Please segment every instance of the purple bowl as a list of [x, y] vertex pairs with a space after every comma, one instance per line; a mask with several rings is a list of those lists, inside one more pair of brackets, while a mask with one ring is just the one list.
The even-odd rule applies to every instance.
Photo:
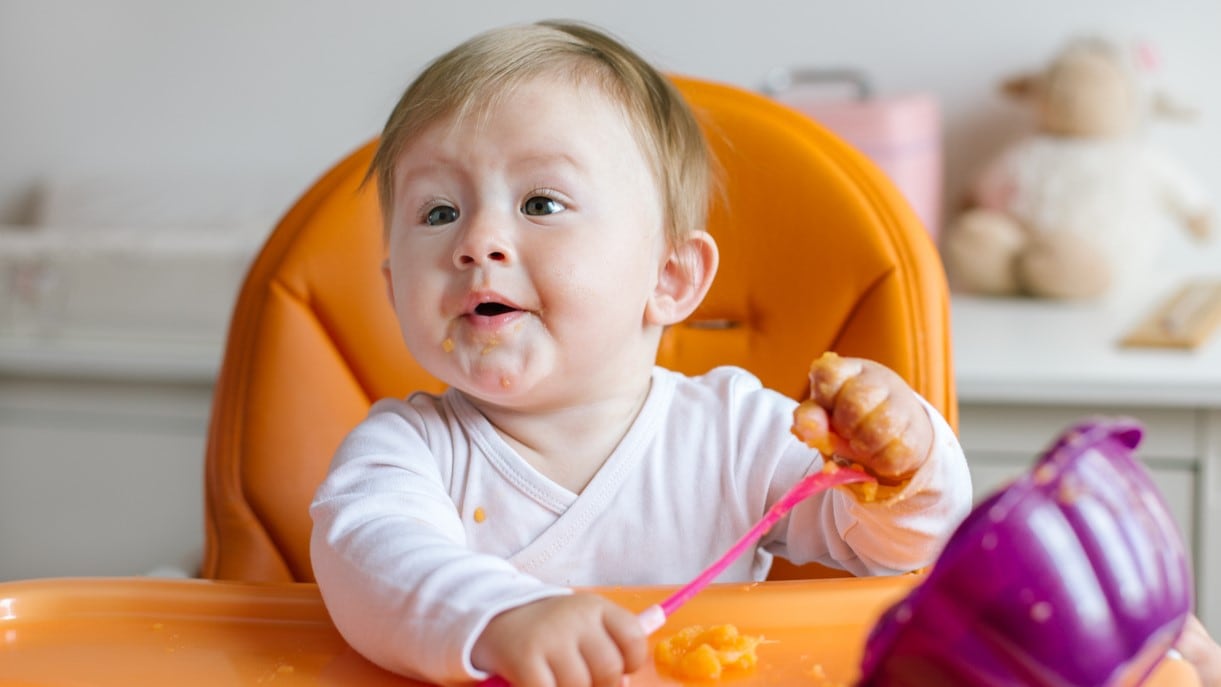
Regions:
[[861, 687], [988, 685], [1087, 687], [1140, 684], [1151, 672], [1181, 632], [1192, 607], [1192, 577], [1180, 533], [1146, 470], [1132, 455], [1142, 436], [1141, 425], [1129, 419], [1090, 419], [1067, 430], [1038, 460], [1031, 470], [978, 505], [959, 526], [924, 581], [883, 614], [870, 633], [863, 658]]

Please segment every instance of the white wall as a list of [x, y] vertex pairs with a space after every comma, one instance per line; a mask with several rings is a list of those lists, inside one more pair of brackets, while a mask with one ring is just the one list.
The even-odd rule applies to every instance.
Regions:
[[574, 17], [593, 21], [620, 35], [666, 69], [757, 88], [770, 68], [799, 64], [858, 66], [872, 73], [883, 94], [928, 89], [939, 95], [945, 112], [947, 195], [953, 199], [968, 175], [1027, 123], [1024, 111], [998, 97], [994, 86], [1003, 75], [1042, 64], [1067, 37], [1082, 31], [1153, 40], [1162, 52], [1161, 82], [1203, 111], [1196, 124], [1161, 126], [1154, 134], [1221, 196], [1221, 87], [1214, 73], [1221, 60], [1221, 3], [1211, 0], [1030, 0], [1004, 3], [974, 0], [883, 1], [747, 0], [570, 2], [557, 0], [421, 2], [402, 0], [215, 0], [200, 2], [151, 0], [0, 0], [0, 221], [21, 221], [28, 210], [31, 190], [41, 178], [106, 174], [218, 173], [286, 178], [301, 187], [349, 150], [376, 133], [403, 86], [426, 60], [475, 32], [499, 24], [551, 17]]
[[[450, 0], [0, 0], [0, 222], [20, 221], [27, 215], [31, 191], [41, 179], [100, 175], [271, 176], [290, 182], [270, 186], [300, 189], [337, 159], [376, 133], [401, 90], [426, 61], [482, 28], [549, 17], [574, 17], [598, 23], [624, 38], [665, 69], [757, 88], [771, 68], [798, 64], [859, 67], [872, 74], [882, 93], [928, 90], [940, 97], [945, 115], [947, 196], [953, 198], [982, 161], [1026, 127], [1025, 112], [998, 97], [994, 86], [1007, 74], [1041, 65], [1069, 36], [1084, 31], [1150, 39], [1161, 47], [1163, 83], [1203, 112], [1195, 125], [1160, 127], [1154, 134], [1221, 198], [1221, 60], [1221, 3], [1216, 0], [1028, 0], [1002, 3], [991, 0], [694, 0], [610, 0], [596, 3], [553, 0]], [[131, 566], [174, 561], [174, 551], [198, 547], [199, 527], [178, 523], [177, 545], [161, 544], [156, 534], [142, 533], [142, 544], [113, 544], [98, 554], [75, 543], [130, 516], [120, 509], [96, 517], [75, 512], [42, 528], [44, 535], [89, 558], [71, 563], [45, 556], [8, 575], [131, 572]], [[54, 485], [56, 462], [42, 459], [51, 442], [103, 442], [121, 456], [126, 442], [110, 420], [96, 421], [69, 437], [10, 412], [7, 419], [19, 432], [0, 454], [25, 461]], [[166, 499], [146, 493], [152, 484], [166, 494], [191, 493], [201, 456], [195, 436], [180, 433], [148, 439], [158, 452], [166, 441], [182, 443], [173, 486], [155, 479], [133, 487], [129, 500], [156, 514]], [[35, 493], [14, 460], [0, 479]], [[128, 473], [110, 464], [111, 474], [149, 474], [133, 451]], [[1221, 241], [1213, 241], [1214, 251], [1191, 256], [1221, 267]], [[28, 405], [33, 394], [22, 387], [8, 393], [13, 405]], [[7, 546], [26, 531], [10, 529]], [[138, 545], [148, 560], [125, 553]], [[90, 517], [92, 529], [79, 526], [81, 517]], [[199, 427], [207, 404], [197, 404]]]

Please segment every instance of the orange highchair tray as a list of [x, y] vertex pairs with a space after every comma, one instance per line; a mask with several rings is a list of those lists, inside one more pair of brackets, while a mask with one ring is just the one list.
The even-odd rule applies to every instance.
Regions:
[[[141, 578], [64, 578], [0, 584], [0, 687], [89, 685], [99, 687], [266, 685], [272, 687], [299, 685], [398, 686], [418, 684], [375, 667], [348, 647], [331, 623], [314, 584], [263, 585], [247, 583]], [[653, 638], [652, 642], [693, 624], [735, 624], [743, 632], [763, 636], [755, 671], [723, 681], [731, 685], [799, 685], [810, 687], [854, 682], [866, 634], [883, 609], [906, 593], [920, 578], [904, 576], [894, 578], [836, 579], [711, 586], [678, 611]], [[671, 590], [664, 588], [609, 588], [597, 590], [633, 611], [660, 601]], [[1189, 664], [1168, 658], [1147, 684], [1186, 687], [1199, 685]], [[634, 687], [679, 684], [658, 674], [651, 665], [632, 677]]]

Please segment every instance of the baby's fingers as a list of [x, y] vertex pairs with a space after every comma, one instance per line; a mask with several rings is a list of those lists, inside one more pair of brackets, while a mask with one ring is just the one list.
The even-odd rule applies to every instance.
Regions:
[[830, 447], [835, 454], [864, 466], [885, 484], [897, 484], [909, 478], [925, 460], [932, 442], [932, 425], [914, 393], [898, 375], [883, 366], [862, 359], [842, 358], [833, 353], [826, 353], [811, 365], [811, 400], [795, 411], [794, 433], [808, 444], [826, 453]]
[[1192, 615], [1188, 619], [1187, 625], [1174, 646], [1196, 670], [1203, 687], [1221, 687], [1221, 647], [1211, 636], [1196, 616]]
[[795, 417], [804, 432], [797, 435], [810, 443], [806, 438], [824, 431], [830, 435], [838, 435], [850, 441], [847, 453], [836, 444], [835, 451], [850, 458], [866, 458], [883, 449], [892, 437], [885, 434], [889, 430], [902, 431], [903, 427], [891, 419], [881, 422], [872, 421], [876, 417], [885, 418], [892, 413], [888, 409], [894, 387], [880, 368], [867, 365], [862, 359], [842, 358], [833, 353], [826, 353], [811, 366], [811, 402], [825, 410], [825, 420], [812, 408], [802, 409]]
[[[587, 638], [582, 642], [579, 666], [572, 666], [574, 676], [582, 675], [592, 687], [618, 687], [626, 671], [624, 658], [617, 646], [606, 638]], [[560, 681], [561, 685], [576, 685], [582, 683]]]
[[791, 433], [808, 446], [815, 449], [828, 458], [834, 454], [845, 456], [851, 455], [851, 448], [848, 442], [830, 428], [830, 421], [826, 410], [812, 400], [805, 400], [794, 409]]
[[890, 405], [882, 404], [856, 426], [851, 444], [855, 453], [883, 483], [897, 483], [910, 478], [923, 462], [928, 450], [927, 442], [932, 440], [921, 428], [912, 426], [911, 414], [896, 412]]
[[829, 424], [829, 419], [825, 409], [812, 400], [808, 400], [799, 404], [794, 410], [791, 431], [802, 442], [827, 456], [831, 455], [834, 450]]
[[841, 390], [848, 381], [862, 373], [864, 365], [860, 359], [850, 358], [843, 358], [833, 352], [828, 351], [813, 362], [809, 370], [810, 388], [810, 399], [827, 410], [833, 409]]
[[644, 666], [648, 657], [647, 637], [636, 615], [616, 606], [608, 612], [604, 619], [604, 628], [615, 644], [619, 654], [622, 673], [632, 673]]

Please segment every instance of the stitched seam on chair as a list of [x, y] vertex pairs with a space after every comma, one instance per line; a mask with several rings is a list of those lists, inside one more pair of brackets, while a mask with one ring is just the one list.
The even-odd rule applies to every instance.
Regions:
[[[865, 158], [840, 141], [827, 130], [796, 111], [776, 112], [777, 126], [786, 125], [806, 132], [814, 131], [822, 149], [821, 154], [831, 158], [834, 164], [868, 202], [871, 214], [884, 231], [894, 252], [897, 268], [913, 276], [914, 285], [899, 284], [898, 297], [912, 315], [906, 338], [912, 342], [907, 364], [913, 372], [912, 385], [926, 393], [937, 390], [938, 396], [928, 399], [941, 408], [952, 424], [956, 426], [957, 408], [951, 348], [951, 306], [948, 297], [938, 297], [935, 304], [922, 295], [925, 286], [939, 280], [944, 283], [944, 274], [933, 274], [934, 268], [924, 269], [921, 263], [921, 250], [937, 251], [935, 246], [912, 246], [905, 235], [905, 224], [900, 213], [892, 204], [876, 176], [864, 166]], [[940, 349], [946, 350], [937, 374], [928, 363], [935, 357], [941, 357]], [[934, 314], [938, 318], [933, 329], [924, 326]], [[892, 193], [902, 198], [897, 188]]]
[[[902, 239], [900, 227], [896, 213], [887, 205], [882, 203], [883, 195], [873, 183], [863, 184], [865, 193], [872, 199], [871, 206], [886, 229], [901, 269], [914, 275], [915, 263], [909, 248]], [[911, 361], [911, 368], [916, 378], [911, 381], [918, 388], [926, 386], [928, 373], [922, 360], [926, 357], [927, 342], [923, 331], [918, 327], [908, 332], [910, 340], [915, 342], [914, 356], [916, 360]], [[917, 295], [900, 281], [899, 295], [905, 302], [905, 306], [916, 315], [915, 322], [923, 321], [928, 318]], [[860, 169], [855, 164], [854, 171]]]
[[[914, 274], [914, 256], [901, 235], [901, 225], [895, 212], [885, 201], [885, 195], [856, 159], [849, 155], [837, 156], [841, 168], [853, 181], [855, 186], [869, 201], [868, 206], [878, 222], [884, 229], [889, 240], [888, 244], [894, 251], [899, 268]], [[929, 373], [922, 362], [928, 357], [928, 342], [925, 333], [917, 326], [908, 332], [909, 340], [914, 341], [913, 360], [908, 361], [916, 377], [912, 382], [917, 389], [927, 386]], [[899, 296], [915, 316], [915, 323], [927, 320], [927, 315], [919, 297], [909, 288], [900, 288]]]
[[[246, 482], [243, 477], [240, 482], [245, 508], [251, 514], [264, 538], [273, 549], [281, 553], [282, 563], [294, 579], [302, 579], [301, 574], [308, 571], [297, 570], [286, 554], [288, 543], [269, 528], [268, 523], [272, 521], [270, 515], [261, 508], [246, 489]], [[267, 285], [267, 295], [264, 301], [264, 314], [268, 309], [267, 305], [273, 299], [279, 299], [284, 307], [295, 307], [318, 323], [319, 329], [325, 332], [337, 357], [342, 355], [338, 347], [334, 345], [334, 338], [318, 319], [316, 311], [310, 307], [308, 300], [303, 298], [278, 277], [270, 280]], [[368, 390], [352, 375], [353, 383], [368, 396]]]
[[[314, 306], [315, 302], [308, 292], [303, 294], [281, 280], [277, 279], [269, 286], [300, 306], [302, 310], [308, 313], [317, 324], [319, 329], [324, 332], [331, 347], [338, 357], [351, 360], [351, 357], [342, 345], [339, 338], [335, 334], [337, 328], [324, 316], [325, 312]], [[372, 389], [354, 371], [350, 371], [349, 377], [355, 386], [360, 389], [370, 406], [375, 399]]]
[[[803, 129], [816, 129], [822, 149], [821, 153], [833, 159], [834, 165], [852, 182], [851, 186], [865, 197], [870, 213], [884, 230], [888, 240], [888, 244], [894, 251], [899, 268], [914, 274], [914, 256], [902, 237], [901, 223], [895, 210], [885, 201], [886, 197], [873, 176], [861, 165], [858, 153], [834, 136], [828, 136], [829, 132], [796, 111], [787, 112], [789, 125]], [[918, 388], [926, 386], [928, 373], [923, 362], [928, 358], [928, 342], [925, 334], [918, 325], [907, 332], [909, 340], [913, 341], [913, 359], [907, 362], [918, 377], [912, 380], [914, 386]], [[902, 288], [899, 295], [908, 309], [913, 313], [915, 322], [924, 322], [928, 317], [917, 294], [912, 293], [912, 289]], [[869, 294], [885, 279], [895, 271], [893, 266], [878, 277], [864, 293]], [[862, 297], [854, 304], [849, 322], [854, 318], [866, 297]], [[844, 331], [843, 327], [836, 335], [834, 341], [838, 342]]]
[[[870, 201], [869, 206], [874, 216], [885, 230], [899, 266], [916, 277], [919, 282], [913, 287], [900, 288], [899, 296], [913, 314], [912, 327], [907, 334], [913, 343], [912, 358], [908, 361], [915, 376], [912, 380], [913, 387], [926, 390], [933, 385], [933, 374], [927, 364], [932, 355], [933, 346], [929, 337], [935, 337], [947, 347], [951, 345], [949, 327], [951, 312], [946, 298], [937, 307], [942, 331], [926, 331], [919, 325], [929, 319], [931, 305], [926, 305], [919, 292], [927, 278], [937, 278], [916, 271], [918, 261], [913, 247], [902, 236], [902, 224], [897, 213], [888, 203], [884, 203], [885, 195], [880, 187], [865, 171], [861, 164], [849, 155], [838, 155], [839, 167], [854, 182], [854, 186]], [[951, 422], [956, 418], [956, 401], [953, 389], [952, 356], [947, 352], [942, 376], [939, 380], [941, 397], [930, 399], [936, 405], [946, 404], [943, 411]]]
[[[213, 503], [214, 494], [207, 494], [207, 529], [217, 541], [220, 537], [218, 519], [225, 519], [227, 511], [240, 510], [248, 521], [254, 519], [267, 542], [273, 541], [262, 522], [255, 517], [254, 509], [248, 498], [240, 468], [244, 452], [245, 420], [254, 361], [251, 352], [253, 342], [257, 338], [267, 306], [271, 282], [271, 276], [282, 262], [296, 234], [276, 240], [279, 236], [273, 232], [273, 239], [267, 243], [248, 273], [247, 283], [267, 278], [268, 289], [256, 289], [250, 285], [243, 285], [234, 311], [226, 354], [218, 384], [237, 388], [231, 396], [237, 401], [217, 409], [209, 433], [207, 453], [226, 452], [239, 456], [224, 463], [228, 469], [218, 477], [225, 483], [224, 492], [241, 495], [241, 502]], [[210, 542], [205, 553], [204, 565], [211, 568], [221, 565], [218, 553]], [[215, 464], [209, 454], [208, 471], [213, 471]], [[310, 207], [307, 212], [302, 208], [301, 213], [312, 214], [314, 208]], [[235, 357], [231, 358], [228, 348], [233, 348]], [[219, 574], [221, 570], [210, 570], [210, 574]]]
[[848, 329], [855, 321], [865, 302], [871, 299], [879, 288], [892, 277], [895, 271], [895, 266], [890, 266], [881, 272], [877, 276], [865, 289], [861, 291], [860, 295], [854, 303], [843, 323], [833, 338], [833, 349], [837, 347]]
[[[205, 454], [206, 485], [214, 479], [223, 485], [220, 492], [243, 495], [240, 503], [218, 501], [220, 495], [207, 488], [205, 495], [205, 529], [207, 534], [201, 571], [215, 577], [223, 574], [219, 547], [221, 523], [231, 512], [242, 511], [248, 521], [254, 513], [245, 491], [241, 473], [245, 419], [253, 366], [252, 345], [260, 333], [272, 283], [286, 256], [301, 234], [309, 225], [309, 220], [327, 200], [335, 188], [348, 180], [354, 167], [364, 168], [373, 144], [366, 143], [330, 170], [288, 210], [251, 264], [235, 303], [221, 368], [214, 392], [215, 399], [233, 398], [225, 407], [213, 403], [213, 416], [209, 424]], [[226, 470], [220, 471], [212, 453], [229, 453], [239, 457], [224, 462]], [[260, 521], [259, 526], [268, 542], [273, 541]], [[283, 227], [294, 227], [290, 234]], [[258, 288], [261, 283], [268, 284], [267, 288]]]

